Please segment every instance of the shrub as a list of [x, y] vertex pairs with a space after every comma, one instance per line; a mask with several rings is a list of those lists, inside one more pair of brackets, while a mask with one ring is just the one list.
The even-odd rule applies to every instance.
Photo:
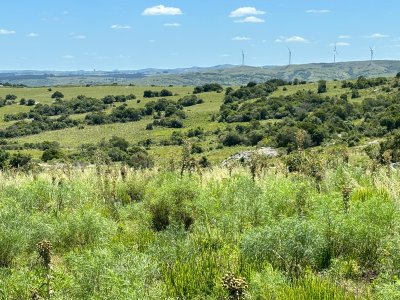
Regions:
[[58, 91], [54, 92], [51, 96], [51, 98], [55, 99], [59, 99], [64, 98], [64, 94]]
[[326, 81], [322, 80], [321, 79], [318, 83], [318, 91], [319, 95], [321, 93], [325, 93], [327, 92], [327, 88]]
[[152, 201], [149, 206], [149, 210], [151, 214], [152, 224], [153, 228], [157, 231], [161, 231], [167, 228], [171, 225], [179, 226], [188, 231], [194, 222], [194, 216], [192, 204], [196, 194], [194, 187], [187, 186], [187, 182], [180, 182], [178, 183], [169, 183], [165, 190], [157, 196], [157, 198]]
[[28, 221], [21, 218], [21, 213], [18, 213], [12, 208], [5, 212], [3, 208], [0, 212], [0, 268], [9, 268], [16, 257], [24, 251], [27, 245], [27, 239], [29, 233], [25, 231], [24, 222]]
[[221, 141], [224, 146], [228, 146], [229, 147], [239, 145], [243, 143], [244, 143], [244, 138], [242, 137], [238, 134], [234, 132], [230, 132], [223, 137]]
[[47, 162], [54, 159], [59, 159], [63, 157], [63, 154], [61, 150], [57, 148], [49, 148], [51, 149], [46, 149], [43, 153], [41, 159], [45, 162]]
[[110, 239], [113, 232], [115, 232], [115, 224], [98, 213], [90, 210], [82, 209], [68, 215], [63, 216], [57, 229], [58, 238], [55, 242], [55, 246], [67, 249], [81, 248], [92, 244], [100, 245]]
[[291, 276], [300, 274], [308, 268], [312, 268], [316, 270], [320, 270], [323, 262], [323, 255], [326, 244], [324, 237], [320, 228], [308, 221], [297, 218], [287, 218], [276, 224], [254, 231], [245, 237], [242, 246], [242, 251], [244, 259], [261, 264], [265, 262], [270, 262], [273, 266], [282, 270]]
[[146, 150], [140, 147], [135, 147], [128, 150], [128, 157], [126, 161], [126, 162], [129, 166], [134, 168], [137, 169], [142, 169], [151, 168], [154, 166], [154, 162], [152, 158], [151, 158]]
[[36, 101], [33, 99], [28, 99], [28, 101], [26, 103], [27, 106], [32, 106], [36, 104]]
[[9, 95], [6, 95], [5, 99], [8, 100], [13, 101], [17, 99], [18, 97], [17, 96], [12, 94], [7, 94]]
[[353, 89], [352, 92], [351, 97], [352, 99], [359, 98], [361, 97], [359, 92], [358, 89]]
[[123, 204], [136, 203], [141, 202], [144, 200], [146, 192], [146, 182], [139, 180], [135, 179], [131, 179], [121, 186], [118, 193], [119, 195], [120, 200], [121, 198]]
[[159, 94], [160, 97], [164, 97], [173, 96], [173, 93], [170, 91], [166, 89], [162, 89]]
[[30, 164], [32, 157], [29, 155], [22, 154], [20, 153], [16, 153], [18, 154], [13, 154], [10, 158], [10, 159], [9, 163], [12, 168], [22, 168], [26, 167]]

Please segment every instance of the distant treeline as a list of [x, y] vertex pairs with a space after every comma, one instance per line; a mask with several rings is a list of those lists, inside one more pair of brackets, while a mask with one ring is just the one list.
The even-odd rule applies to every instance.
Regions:
[[1, 83], [0, 81], [0, 86], [9, 87], [14, 87], [18, 88], [27, 87], [26, 85], [22, 84], [12, 84], [8, 82]]

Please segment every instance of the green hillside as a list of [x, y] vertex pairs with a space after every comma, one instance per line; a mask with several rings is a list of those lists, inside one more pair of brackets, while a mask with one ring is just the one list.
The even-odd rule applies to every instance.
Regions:
[[286, 80], [292, 80], [297, 79], [306, 81], [355, 79], [360, 76], [370, 77], [393, 76], [400, 71], [400, 61], [394, 60], [383, 60], [381, 61], [367, 61], [331, 63], [320, 63], [285, 66], [267, 66], [263, 67], [237, 66], [221, 66], [206, 68], [192, 68], [165, 70], [150, 69], [134, 71], [96, 72], [55, 72], [27, 71], [0, 73], [0, 83], [9, 82], [15, 84], [24, 84], [30, 86], [80, 85], [93, 84], [108, 84], [116, 83], [120, 84], [153, 85], [165, 86], [170, 85], [186, 85], [190, 86], [204, 84], [211, 82], [217, 82], [224, 85], [233, 86], [246, 84], [250, 81], [262, 82], [275, 78]]
[[[199, 86], [148, 86], [114, 85], [110, 86], [0, 87], [0, 299], [236, 299], [338, 299], [399, 299], [400, 241], [399, 181], [400, 145], [400, 73], [396, 76], [315, 82], [272, 80], [232, 87], [210, 84]], [[260, 151], [242, 152], [266, 148], [279, 155], [271, 157], [263, 156]], [[221, 162], [238, 151], [240, 159]]]
[[275, 78], [286, 80], [292, 80], [296, 78], [300, 80], [310, 81], [342, 79], [355, 79], [360, 76], [370, 77], [389, 76], [393, 76], [400, 71], [400, 61], [363, 61], [359, 62], [346, 62], [333, 64], [329, 63], [320, 63], [300, 65], [269, 67], [247, 67], [249, 66], [222, 69], [208, 70], [200, 72], [172, 75], [156, 75], [141, 79], [136, 82], [143, 84], [152, 84], [197, 85], [212, 82], [217, 82], [226, 85], [241, 85], [251, 81], [261, 82]]
[[[286, 129], [304, 128], [312, 137], [313, 133], [292, 113], [285, 113], [285, 109], [292, 110], [301, 109], [303, 99], [316, 97], [327, 104], [338, 99], [346, 99], [341, 105], [351, 106], [352, 111], [342, 125], [332, 120], [327, 119], [321, 128], [325, 132], [324, 143], [350, 143], [355, 146], [372, 139], [379, 139], [388, 132], [383, 126], [381, 132], [359, 132], [371, 126], [375, 129], [374, 121], [363, 121], [363, 111], [361, 106], [368, 98], [377, 99], [384, 97], [396, 98], [398, 79], [378, 79], [350, 81], [350, 84], [368, 84], [357, 88], [352, 88], [339, 81], [331, 81], [327, 83], [327, 91], [321, 94], [317, 93], [318, 83], [291, 84], [284, 82], [280, 86], [272, 82], [270, 92], [254, 92], [260, 85], [249, 88], [244, 87], [221, 92], [205, 92], [193, 95], [197, 99], [202, 100], [200, 104], [185, 106], [179, 104], [182, 98], [192, 97], [194, 87], [96, 86], [84, 87], [30, 88], [0, 87], [0, 101], [2, 97], [3, 105], [0, 109], [0, 134], [3, 138], [5, 148], [27, 152], [39, 158], [41, 154], [39, 144], [45, 141], [59, 143], [62, 151], [68, 154], [76, 152], [82, 144], [97, 144], [104, 140], [108, 141], [114, 136], [121, 137], [132, 145], [145, 145], [157, 161], [166, 163], [180, 149], [182, 140], [189, 139], [199, 147], [198, 157], [206, 156], [213, 162], [219, 162], [235, 152], [257, 146], [283, 147], [284, 152], [289, 145], [281, 145], [280, 138], [282, 124], [294, 123]], [[257, 116], [251, 117], [252, 111], [244, 112], [251, 115], [245, 118], [238, 113], [254, 105], [255, 112], [272, 108], [264, 107], [264, 99], [275, 99], [269, 101], [279, 101], [281, 113], [276, 112], [269, 116], [263, 117]], [[143, 112], [160, 99], [173, 110], [169, 117], [166, 111], [153, 111], [148, 114]], [[108, 104], [102, 102], [107, 95], [132, 95], [136, 99]], [[126, 112], [143, 113], [138, 119], [115, 119], [118, 108]], [[160, 91], [164, 89], [169, 91], [173, 96], [148, 98], [143, 97], [146, 90]], [[227, 99], [243, 91], [250, 93], [250, 98], [238, 99], [239, 108], [236, 103], [230, 104]], [[75, 105], [85, 103], [90, 107], [60, 112], [72, 101]], [[224, 141], [225, 138], [235, 134], [239, 134], [240, 140], [227, 147]], [[62, 93], [65, 100], [56, 100], [50, 97], [56, 90]], [[20, 105], [21, 99], [33, 99], [34, 106]], [[257, 121], [258, 125], [250, 131], [245, 131], [250, 121]], [[91, 125], [93, 116], [97, 118], [99, 113], [102, 121]], [[247, 141], [248, 135], [258, 136], [256, 141]], [[191, 136], [191, 132], [201, 129], [198, 136]], [[15, 100], [9, 101], [3, 100], [14, 95]], [[167, 121], [177, 121], [177, 124], [163, 124]], [[352, 124], [353, 129], [346, 129], [346, 123]], [[326, 109], [317, 107], [311, 109], [310, 114], [316, 113], [311, 110]], [[48, 113], [53, 109], [59, 109], [59, 113]], [[295, 103], [294, 97], [300, 97], [300, 103]], [[291, 101], [294, 108], [285, 108]], [[102, 106], [91, 106], [94, 102]], [[85, 95], [80, 101], [78, 95]], [[222, 117], [229, 112], [230, 117]], [[150, 131], [149, 124], [154, 124]], [[320, 143], [315, 141], [314, 146]], [[35, 113], [29, 118], [31, 112]], [[42, 126], [52, 127], [47, 129]]]

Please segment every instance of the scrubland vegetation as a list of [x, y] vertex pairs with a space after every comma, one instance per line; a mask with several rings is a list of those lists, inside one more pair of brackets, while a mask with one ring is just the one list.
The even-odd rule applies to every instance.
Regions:
[[140, 171], [117, 165], [76, 168], [68, 166], [56, 166], [43, 172], [37, 170], [26, 173], [4, 172], [1, 177], [0, 232], [0, 299], [372, 299], [398, 299], [400, 259], [399, 173], [386, 165], [370, 159], [365, 155], [349, 157], [348, 148], [339, 148], [325, 152], [294, 151], [289, 158], [266, 159], [254, 157], [250, 164], [210, 169], [188, 164], [190, 157], [184, 147], [182, 157], [167, 169], [148, 169]]
[[[399, 208], [400, 116], [399, 75], [394, 78], [382, 78], [310, 83], [299, 81], [270, 80], [263, 83], [252, 82], [240, 87], [225, 87], [215, 84], [192, 87], [66, 87], [48, 88], [0, 87], [0, 137], [0, 299], [400, 299], [400, 212]], [[253, 154], [249, 160], [230, 161], [221, 168], [221, 161], [237, 151], [265, 146], [276, 148], [281, 155], [273, 158]]]

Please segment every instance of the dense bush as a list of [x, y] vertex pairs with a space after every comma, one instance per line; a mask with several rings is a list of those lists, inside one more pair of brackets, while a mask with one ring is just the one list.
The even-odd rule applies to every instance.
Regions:
[[148, 90], [144, 91], [143, 97], [146, 98], [163, 97], [173, 96], [173, 93], [170, 91], [166, 89], [162, 89], [161, 91], [154, 91]]
[[223, 91], [223, 87], [219, 84], [215, 83], [210, 83], [212, 84], [207, 84], [200, 86], [195, 87], [193, 93], [193, 94], [197, 94], [205, 92], [217, 92], [219, 93]]
[[196, 97], [198, 96], [193, 95], [191, 96], [186, 96], [178, 100], [178, 104], [179, 104], [185, 107], [203, 103], [204, 101], [203, 99]]
[[342, 88], [359, 89], [364, 89], [368, 88], [382, 85], [387, 83], [388, 79], [384, 77], [370, 78], [368, 79], [363, 76], [360, 76], [355, 83], [347, 81], [343, 81], [342, 84]]

